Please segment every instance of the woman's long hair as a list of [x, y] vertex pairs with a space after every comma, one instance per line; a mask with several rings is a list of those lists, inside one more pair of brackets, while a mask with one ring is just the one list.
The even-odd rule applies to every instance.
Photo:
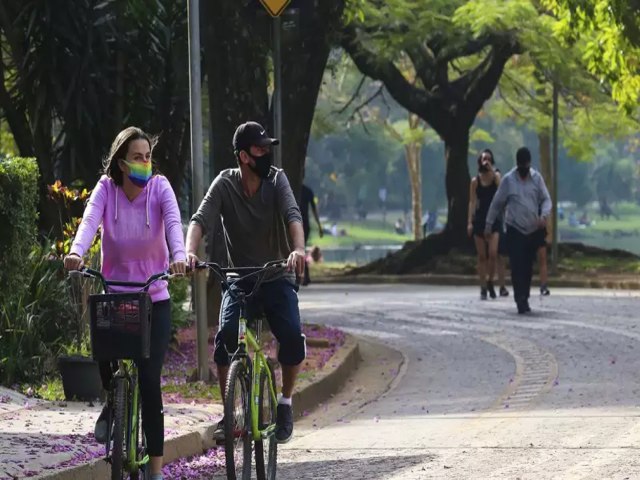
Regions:
[[493, 152], [490, 149], [486, 148], [487, 149], [482, 150], [479, 155], [477, 159], [477, 164], [479, 169], [482, 164], [482, 156], [486, 153], [490, 154], [491, 159], [491, 163], [494, 167], [495, 165], [495, 160]]
[[108, 155], [103, 161], [103, 173], [112, 179], [117, 186], [122, 186], [123, 182], [123, 175], [118, 163], [118, 159], [125, 159], [131, 142], [137, 140], [146, 140], [148, 143], [152, 152], [158, 141], [158, 137], [149, 135], [141, 129], [137, 127], [130, 126], [121, 131], [116, 137], [112, 144]]

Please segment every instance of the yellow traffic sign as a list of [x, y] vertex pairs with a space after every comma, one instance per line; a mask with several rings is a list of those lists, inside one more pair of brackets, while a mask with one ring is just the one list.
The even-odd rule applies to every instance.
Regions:
[[291, 0], [259, 0], [271, 16], [278, 17], [285, 9]]

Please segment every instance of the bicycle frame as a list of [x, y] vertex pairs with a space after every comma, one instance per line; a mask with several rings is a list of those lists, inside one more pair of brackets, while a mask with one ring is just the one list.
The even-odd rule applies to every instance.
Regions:
[[[246, 307], [246, 300], [250, 296], [241, 291], [237, 296], [240, 306], [237, 350], [232, 356], [232, 360], [239, 358], [246, 363], [247, 359], [251, 364], [251, 385], [249, 406], [250, 410], [252, 440], [256, 441], [267, 438], [275, 433], [275, 425], [270, 425], [261, 430], [258, 425], [260, 378], [261, 372], [271, 372], [271, 368], [268, 363], [262, 347], [259, 342], [261, 334], [262, 318], [256, 318], [256, 332], [255, 336], [247, 326]], [[217, 264], [209, 264], [203, 263], [199, 266], [210, 268], [215, 265], [212, 269], [226, 288], [230, 288], [230, 284], [226, 279], [221, 268]], [[267, 373], [268, 394], [273, 405], [277, 404], [276, 388], [271, 375]], [[285, 262], [280, 260], [267, 263], [263, 268], [270, 266], [282, 266]], [[229, 270], [261, 271], [260, 269], [249, 267]], [[242, 280], [254, 274], [254, 272], [237, 280]], [[253, 358], [249, 354], [249, 350], [253, 350]]]
[[[126, 426], [124, 431], [127, 450], [123, 462], [123, 470], [130, 474], [139, 470], [150, 461], [147, 451], [139, 461], [137, 448], [139, 444], [145, 444], [144, 437], [144, 431], [140, 428], [140, 396], [138, 370], [134, 360], [117, 360], [118, 367], [112, 378], [112, 385], [115, 385], [117, 379], [124, 379], [128, 388], [125, 405], [125, 412]], [[100, 272], [84, 267], [80, 273], [86, 277], [99, 279], [103, 286], [105, 292], [109, 292], [109, 286], [120, 286], [139, 287], [147, 291], [150, 285], [159, 280], [171, 279], [172, 275], [167, 272], [163, 272], [153, 275], [145, 282], [107, 281]], [[107, 442], [106, 455], [109, 459], [110, 445]], [[115, 394], [115, 388], [112, 388], [112, 395]], [[137, 438], [138, 433], [143, 438]], [[109, 439], [112, 433], [109, 432]]]
[[[125, 418], [128, 418], [126, 431], [127, 439], [127, 449], [124, 470], [129, 473], [134, 473], [149, 462], [149, 456], [145, 451], [145, 456], [137, 461], [137, 450], [138, 442], [134, 440], [139, 427], [140, 417], [139, 419], [140, 393], [138, 383], [137, 365], [131, 360], [118, 360], [118, 370], [113, 375], [112, 383], [115, 384], [116, 379], [121, 378], [126, 381], [129, 388], [128, 395], [129, 400], [126, 404], [127, 408], [131, 407], [131, 411], [125, 412]], [[145, 432], [141, 432], [143, 436]], [[107, 457], [109, 452], [107, 449]]]
[[[262, 347], [259, 342], [247, 326], [247, 320], [242, 312], [243, 308], [241, 306], [241, 313], [239, 321], [238, 336], [238, 351], [245, 357], [252, 361], [251, 373], [252, 371], [250, 404], [250, 412], [252, 436], [254, 441], [267, 438], [275, 432], [275, 425], [270, 425], [266, 428], [261, 430], [258, 424], [259, 394], [260, 388], [260, 375], [263, 371], [270, 372], [270, 367], [264, 354]], [[271, 375], [266, 375], [269, 395], [274, 406], [277, 402], [275, 387], [273, 384]], [[256, 331], [259, 339], [261, 328], [261, 324], [262, 320], [256, 320], [257, 326]], [[253, 350], [253, 359], [248, 353], [247, 347]]]

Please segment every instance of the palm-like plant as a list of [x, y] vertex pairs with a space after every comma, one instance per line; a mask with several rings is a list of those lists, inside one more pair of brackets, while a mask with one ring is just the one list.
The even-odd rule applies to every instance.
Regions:
[[100, 167], [100, 161], [115, 134], [126, 125], [134, 124], [162, 136], [155, 157], [161, 169], [178, 189], [180, 185], [188, 153], [188, 89], [186, 2], [166, 0], [83, 0], [73, 1], [5, 0], [0, 7], [0, 75], [0, 111], [7, 119], [21, 154], [37, 156], [44, 183], [53, 183], [54, 177], [69, 181], [78, 178], [92, 184]]

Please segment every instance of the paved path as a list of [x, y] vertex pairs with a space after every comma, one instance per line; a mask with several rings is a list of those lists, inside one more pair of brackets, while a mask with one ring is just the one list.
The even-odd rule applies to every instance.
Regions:
[[[351, 332], [375, 338], [404, 353], [406, 361], [388, 393], [359, 407], [341, 397], [324, 414], [321, 408], [298, 424], [296, 440], [280, 449], [278, 479], [543, 479], [640, 479], [640, 383], [640, 328], [638, 324], [640, 297], [637, 292], [554, 290], [550, 298], [532, 298], [533, 315], [517, 316], [512, 298], [479, 302], [477, 288], [398, 285], [314, 285], [300, 293], [305, 320], [339, 326]], [[379, 358], [378, 375], [385, 361]]]

